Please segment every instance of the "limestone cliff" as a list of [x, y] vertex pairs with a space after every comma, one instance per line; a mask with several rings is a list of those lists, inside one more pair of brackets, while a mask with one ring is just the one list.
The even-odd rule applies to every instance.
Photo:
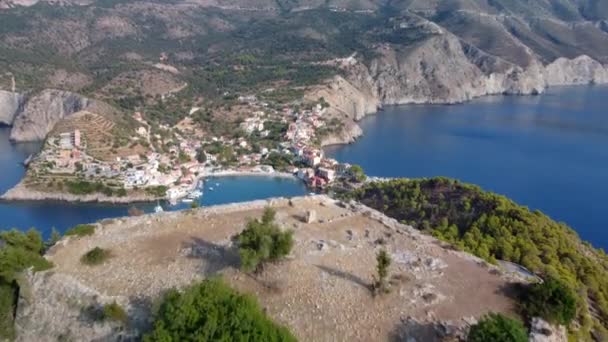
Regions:
[[353, 120], [360, 120], [364, 115], [372, 113], [381, 106], [420, 103], [452, 104], [467, 101], [480, 96], [498, 94], [526, 95], [542, 93], [547, 87], [559, 85], [608, 83], [608, 69], [597, 61], [587, 56], [580, 56], [574, 59], [560, 58], [550, 63], [544, 63], [531, 53], [531, 63], [523, 67], [486, 53], [448, 32], [435, 30], [416, 43], [407, 45], [389, 44], [379, 44], [374, 52], [375, 57], [366, 63], [359, 61], [343, 66], [346, 77], [335, 77], [322, 86], [316, 88], [309, 92], [308, 99], [324, 98], [333, 110]]
[[12, 124], [15, 117], [21, 110], [24, 103], [25, 98], [22, 94], [1, 90], [0, 91], [0, 124], [8, 125]]
[[86, 108], [93, 103], [92, 101], [77, 94], [65, 91], [47, 89], [29, 99], [22, 110], [14, 120], [11, 132], [10, 139], [17, 142], [44, 140], [46, 136], [60, 119], [66, 116]]

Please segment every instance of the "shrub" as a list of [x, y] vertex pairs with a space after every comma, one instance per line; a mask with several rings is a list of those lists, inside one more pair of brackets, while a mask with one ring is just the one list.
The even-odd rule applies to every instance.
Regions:
[[366, 180], [367, 178], [364, 171], [362, 167], [358, 165], [352, 165], [349, 170], [350, 174], [351, 174], [353, 179], [357, 182], [362, 182]]
[[120, 305], [115, 302], [103, 306], [103, 319], [106, 320], [116, 321], [121, 323], [126, 324], [128, 320], [128, 316], [124, 309]]
[[540, 317], [549, 322], [558, 324], [567, 325], [576, 317], [576, 308], [577, 304], [575, 294], [566, 285], [555, 279], [549, 278], [542, 283], [534, 284], [528, 287], [523, 296], [522, 301], [522, 306], [525, 314], [529, 317]]
[[107, 250], [103, 249], [99, 247], [95, 247], [83, 255], [80, 259], [82, 263], [86, 265], [93, 266], [99, 265], [105, 262], [112, 254]]
[[188, 288], [181, 293], [175, 290], [169, 291], [164, 298], [155, 319], [153, 330], [142, 339], [146, 342], [164, 341], [162, 342], [177, 341], [248, 341], [252, 342], [259, 341], [267, 342], [280, 341], [296, 341], [295, 337], [284, 327], [280, 326], [273, 322], [264, 314], [256, 300], [252, 296], [240, 294], [218, 279], [210, 279]]
[[93, 235], [95, 231], [95, 227], [94, 225], [86, 224], [80, 224], [67, 230], [64, 234], [66, 236], [76, 236], [81, 237]]
[[387, 284], [386, 280], [388, 276], [388, 270], [391, 264], [391, 260], [390, 255], [383, 248], [377, 255], [376, 259], [377, 263], [376, 267], [377, 275], [373, 278], [376, 278], [372, 287], [376, 294], [383, 293], [388, 291]]
[[44, 251], [45, 245], [39, 232], [31, 228], [27, 233], [15, 230], [0, 232], [0, 240], [4, 243], [0, 248], [0, 340], [6, 339], [10, 340], [14, 337], [13, 316], [17, 302], [17, 295], [19, 291], [19, 287], [16, 279], [19, 273], [28, 268], [32, 267], [34, 271], [42, 271], [52, 267], [51, 263], [42, 257], [41, 253]]
[[266, 208], [261, 220], [257, 219], [251, 220], [247, 223], [247, 228], [235, 238], [239, 248], [242, 269], [246, 271], [258, 271], [265, 262], [278, 260], [289, 254], [293, 246], [293, 232], [289, 231], [282, 232], [274, 221], [275, 217], [274, 209]]
[[479, 321], [477, 324], [471, 327], [467, 340], [469, 342], [527, 342], [528, 338], [526, 330], [521, 322], [504, 316], [500, 314], [490, 313]]

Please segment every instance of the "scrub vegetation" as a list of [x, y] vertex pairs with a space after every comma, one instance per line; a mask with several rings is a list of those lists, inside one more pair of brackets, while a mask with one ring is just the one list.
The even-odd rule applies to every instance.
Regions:
[[103, 249], [99, 247], [95, 247], [83, 255], [80, 260], [83, 264], [90, 266], [95, 266], [103, 264], [103, 263], [112, 256], [109, 250]]
[[[444, 178], [409, 180], [402, 179], [367, 184], [345, 196], [355, 199], [392, 217], [426, 232], [452, 244], [457, 248], [474, 254], [492, 263], [502, 260], [514, 262], [524, 266], [545, 279], [550, 279], [543, 285], [534, 286], [528, 290], [531, 294], [523, 304], [523, 311], [530, 314], [543, 316], [554, 322], [568, 323], [573, 315], [581, 326], [576, 330], [571, 326], [571, 333], [582, 339], [588, 338], [592, 332], [598, 336], [605, 336], [608, 325], [608, 277], [608, 257], [604, 251], [595, 249], [587, 243], [582, 242], [575, 232], [563, 223], [557, 223], [539, 211], [532, 211], [500, 195], [483, 191], [479, 187]], [[576, 316], [571, 307], [572, 303], [569, 293], [575, 293], [578, 298]], [[560, 302], [554, 302], [560, 296]], [[530, 299], [536, 296], [537, 300]]]
[[275, 211], [270, 208], [266, 208], [261, 219], [254, 219], [249, 221], [245, 230], [236, 236], [235, 239], [238, 245], [241, 262], [241, 268], [245, 271], [249, 272], [254, 271], [260, 271], [265, 262], [269, 262], [276, 261], [288, 255], [293, 247], [293, 231], [282, 231], [275, 222]]
[[0, 340], [9, 339], [14, 338], [14, 317], [21, 280], [20, 273], [25, 270], [31, 268], [34, 272], [50, 269], [53, 265], [41, 256], [44, 251], [46, 246], [39, 232], [33, 229], [26, 232], [22, 232], [15, 230], [0, 232]]
[[81, 237], [93, 235], [95, 231], [95, 227], [94, 225], [86, 224], [79, 224], [67, 230], [64, 234], [66, 236], [76, 236]]
[[520, 321], [510, 318], [500, 314], [490, 313], [480, 320], [476, 325], [472, 326], [467, 339], [468, 342], [486, 342], [490, 341], [495, 342], [528, 342], [528, 335], [526, 329]]
[[296, 341], [295, 337], [284, 327], [276, 324], [268, 318], [254, 297], [236, 292], [219, 279], [210, 279], [190, 287], [181, 292], [173, 289], [167, 293], [161, 303], [154, 324], [153, 331], [144, 336], [144, 342], [169, 341], [247, 341], [281, 342]]

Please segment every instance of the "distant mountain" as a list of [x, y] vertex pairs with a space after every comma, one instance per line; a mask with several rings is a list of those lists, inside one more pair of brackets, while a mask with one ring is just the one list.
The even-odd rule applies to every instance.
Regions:
[[[176, 122], [196, 102], [220, 98], [228, 94], [258, 92], [262, 89], [273, 89], [278, 82], [284, 87], [305, 89], [308, 96], [327, 96], [345, 115], [358, 118], [382, 105], [415, 102], [460, 102], [480, 95], [501, 93], [524, 94], [542, 92], [546, 86], [558, 84], [602, 83], [608, 81], [608, 71], [602, 65], [608, 63], [608, 2], [593, 0], [306, 0], [175, 0], [171, 1], [83, 0], [0, 0], [0, 89], [12, 89], [14, 79], [18, 93], [52, 88], [80, 93], [88, 97], [107, 101], [126, 110], [141, 108], [160, 113], [159, 103], [169, 95], [179, 94], [170, 104], [174, 114], [156, 114], [159, 121]], [[350, 55], [354, 58], [346, 64], [341, 62]]]

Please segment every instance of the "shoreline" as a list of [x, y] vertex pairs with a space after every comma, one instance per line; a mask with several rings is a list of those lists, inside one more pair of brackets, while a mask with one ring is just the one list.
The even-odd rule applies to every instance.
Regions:
[[[0, 203], [23, 202], [52, 202], [75, 203], [94, 203], [116, 205], [121, 205], [141, 203], [152, 203], [156, 201], [169, 201], [170, 199], [166, 197], [159, 198], [146, 195], [118, 197], [109, 197], [100, 193], [84, 195], [77, 195], [59, 192], [46, 192], [30, 189], [25, 186], [22, 180], [0, 196]], [[196, 189], [199, 182], [207, 178], [236, 177], [246, 177], [250, 176], [289, 179], [300, 181], [295, 175], [285, 172], [242, 171], [234, 170], [226, 170], [222, 171], [205, 173], [199, 176], [190, 191]], [[187, 196], [173, 199], [180, 200]]]
[[[76, 203], [94, 203], [114, 205], [121, 205], [141, 203], [152, 203], [156, 201], [178, 201], [186, 197], [186, 195], [171, 199], [166, 196], [160, 198], [147, 195], [118, 197], [109, 197], [99, 193], [84, 195], [78, 195], [56, 192], [50, 193], [26, 188], [22, 179], [14, 186], [0, 196], [0, 203], [21, 202], [53, 202]], [[383, 112], [385, 108], [409, 105], [431, 105], [446, 106], [461, 105], [476, 100], [493, 96], [538, 96], [544, 94], [547, 89], [563, 87], [598, 86], [608, 86], [605, 82], [600, 84], [570, 84], [547, 86], [542, 92], [533, 94], [519, 93], [494, 94], [490, 93], [474, 97], [463, 101], [453, 102], [436, 102], [432, 101], [422, 102], [408, 102], [396, 104], [381, 104], [375, 109], [358, 118], [351, 118], [351, 124], [342, 131], [325, 139], [321, 144], [321, 148], [349, 145], [356, 142], [364, 133], [358, 123], [367, 117]], [[291, 178], [298, 181], [302, 181], [293, 174], [286, 172], [269, 172], [258, 170], [228, 170], [205, 172], [198, 176], [188, 192], [196, 189], [199, 182], [210, 177], [251, 177]], [[386, 181], [381, 177], [370, 177], [377, 178], [381, 181]]]

